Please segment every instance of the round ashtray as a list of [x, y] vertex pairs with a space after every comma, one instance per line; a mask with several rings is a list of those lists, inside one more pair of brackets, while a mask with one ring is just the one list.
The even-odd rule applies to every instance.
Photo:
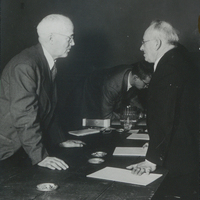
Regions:
[[98, 151], [91, 154], [91, 155], [95, 157], [103, 157], [107, 155], [107, 153], [106, 152]]
[[57, 189], [58, 187], [58, 185], [56, 185], [53, 183], [41, 183], [43, 184], [38, 184], [37, 186], [37, 190], [42, 191], [52, 191]]
[[92, 158], [87, 161], [90, 163], [95, 164], [99, 164], [104, 162], [104, 159], [100, 158]]

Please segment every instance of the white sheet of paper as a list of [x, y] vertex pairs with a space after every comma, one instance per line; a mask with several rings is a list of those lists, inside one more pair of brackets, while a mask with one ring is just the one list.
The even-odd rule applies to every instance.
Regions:
[[145, 186], [149, 184], [157, 179], [163, 175], [161, 174], [156, 174], [150, 173], [149, 175], [145, 174], [143, 174], [140, 176], [132, 174], [130, 170], [123, 169], [119, 168], [110, 167], [106, 167], [102, 169], [91, 174], [87, 175], [87, 177], [108, 180], [119, 182], [128, 183], [132, 184], [141, 185]]
[[149, 135], [145, 133], [146, 134], [140, 133], [132, 133], [131, 135], [126, 138], [127, 139], [132, 139], [135, 140], [133, 139], [138, 140], [149, 140]]
[[118, 156], [145, 156], [147, 151], [147, 148], [139, 147], [116, 147], [113, 153], [113, 155]]

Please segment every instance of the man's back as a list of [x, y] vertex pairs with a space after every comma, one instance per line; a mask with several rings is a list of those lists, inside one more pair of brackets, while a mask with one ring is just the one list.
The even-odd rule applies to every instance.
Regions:
[[40, 141], [42, 136], [38, 134], [39, 137], [35, 137], [35, 140], [31, 140], [30, 140], [27, 148], [25, 144], [28, 138], [35, 135], [35, 131], [38, 129], [38, 133], [40, 132], [38, 128], [41, 119], [41, 122], [46, 115], [44, 107], [47, 107], [49, 103], [48, 97], [44, 98], [44, 95], [49, 95], [50, 87], [42, 87], [42, 77], [46, 75], [46, 85], [49, 85], [50, 81], [48, 66], [42, 51], [41, 45], [37, 45], [24, 50], [13, 58], [5, 67], [2, 74], [1, 79], [0, 109], [0, 133], [2, 137], [0, 141], [1, 153], [1, 159], [4, 159], [10, 156], [16, 151], [23, 145], [25, 145], [24, 148], [29, 152], [29, 156], [33, 156], [35, 160], [37, 156], [31, 155], [32, 147], [34, 150], [35, 141], [36, 140]]
[[131, 66], [129, 65], [122, 65], [106, 69], [98, 70], [97, 70], [90, 74], [90, 76], [86, 79], [83, 90], [83, 98], [82, 111], [83, 117], [88, 118], [112, 118], [113, 112], [119, 109], [121, 103], [124, 96], [127, 91], [128, 75], [131, 70]]

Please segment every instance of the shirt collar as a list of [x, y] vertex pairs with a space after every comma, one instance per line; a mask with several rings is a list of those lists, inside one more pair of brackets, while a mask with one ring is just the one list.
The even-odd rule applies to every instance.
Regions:
[[42, 47], [44, 54], [45, 58], [46, 58], [49, 65], [50, 71], [52, 69], [55, 63], [54, 59], [52, 57], [46, 49], [42, 46]]
[[127, 91], [133, 86], [130, 84], [130, 82], [131, 70], [128, 75], [128, 78]]
[[157, 67], [158, 63], [160, 60], [162, 56], [160, 57], [155, 61], [154, 66], [154, 73]]

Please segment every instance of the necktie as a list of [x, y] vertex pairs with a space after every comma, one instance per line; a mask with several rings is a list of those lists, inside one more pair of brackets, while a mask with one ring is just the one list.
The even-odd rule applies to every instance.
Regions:
[[55, 78], [56, 78], [57, 70], [56, 66], [55, 64], [51, 70], [52, 81], [54, 82]]

